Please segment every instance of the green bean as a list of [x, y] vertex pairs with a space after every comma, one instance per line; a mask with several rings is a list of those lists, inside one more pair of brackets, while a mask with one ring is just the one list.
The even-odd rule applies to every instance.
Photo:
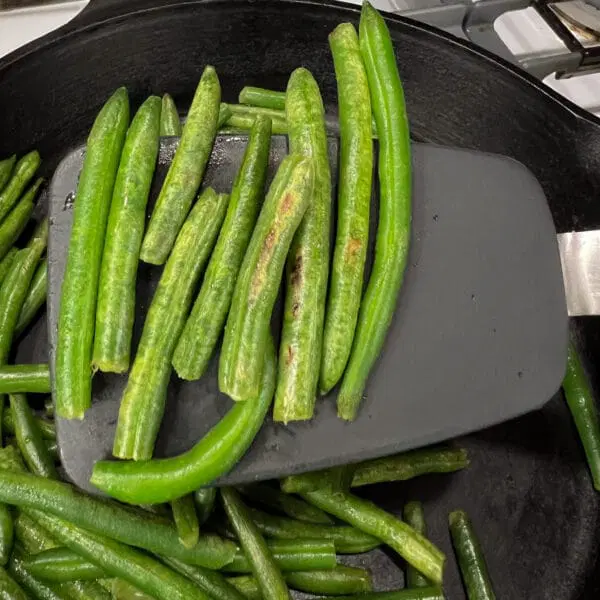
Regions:
[[[0, 600], [28, 600], [28, 596], [19, 585], [8, 573], [4, 568], [0, 567]], [[2, 166], [0, 162], [0, 167]], [[0, 175], [1, 177], [1, 170]]]
[[0, 192], [2, 191], [7, 183], [10, 179], [16, 160], [16, 155], [14, 154], [9, 157], [0, 161]]
[[119, 88], [107, 102], [98, 115], [90, 132], [74, 205], [73, 223], [61, 293], [54, 378], [56, 409], [57, 416], [67, 419], [82, 419], [85, 412], [91, 405], [91, 385], [92, 373], [91, 364], [99, 278], [109, 210], [120, 157], [129, 120], [129, 104], [126, 88]]
[[229, 583], [234, 587], [248, 600], [262, 600], [262, 596], [260, 588], [256, 579], [251, 576], [245, 575], [240, 576], [235, 576], [228, 579]]
[[47, 260], [45, 257], [39, 264], [34, 275], [21, 310], [15, 330], [15, 335], [19, 335], [27, 328], [43, 305], [46, 303], [47, 291]]
[[295, 475], [288, 476], [281, 480], [281, 487], [284, 492], [289, 493], [303, 493], [320, 489], [326, 489], [334, 492], [339, 491], [347, 491], [350, 487], [354, 476], [355, 465], [343, 465], [341, 466]]
[[227, 196], [218, 194], [208, 187], [201, 195], [190, 213], [179, 234], [162, 274], [147, 315], [135, 358], [121, 402], [113, 450], [114, 455], [121, 458], [132, 458], [137, 461], [151, 458], [165, 407], [173, 353], [188, 314], [196, 284], [209, 257], [227, 209]]
[[482, 550], [469, 518], [464, 511], [454, 511], [449, 514], [449, 527], [455, 552], [469, 600], [492, 600], [496, 598], [489, 575]]
[[393, 549], [409, 563], [430, 579], [437, 584], [441, 582], [445, 558], [442, 552], [423, 536], [395, 517], [368, 501], [346, 492], [333, 493], [327, 490], [318, 490], [304, 494], [306, 499], [320, 508], [349, 523], [358, 529], [379, 539]]
[[65, 547], [56, 547], [37, 553], [25, 560], [25, 564], [28, 570], [36, 577], [45, 581], [58, 583], [79, 580], [95, 580], [106, 576], [106, 572], [95, 564], [90, 562], [79, 554]]
[[241, 487], [241, 492], [253, 501], [274, 509], [292, 518], [310, 523], [334, 525], [333, 519], [323, 511], [299, 498], [282, 492], [272, 486], [264, 484], [255, 484]]
[[212, 487], [210, 488], [200, 488], [193, 493], [194, 500], [199, 523], [201, 525], [205, 523], [212, 513], [214, 508], [216, 497], [216, 488]]
[[111, 593], [96, 581], [74, 581], [61, 584], [57, 586], [58, 591], [65, 593], [70, 600], [112, 600]]
[[246, 86], [239, 92], [239, 103], [241, 104], [284, 111], [285, 109], [285, 102], [286, 96], [285, 92], [278, 91], [274, 91], [256, 87]]
[[217, 128], [221, 90], [215, 69], [211, 66], [207, 66], [202, 75], [189, 110], [178, 147], [153, 211], [142, 245], [140, 257], [143, 262], [159, 265], [164, 264], [176, 240], [178, 233], [186, 218], [199, 187], [210, 156]]
[[102, 500], [83, 494], [68, 484], [57, 481], [44, 479], [25, 473], [15, 473], [0, 469], [0, 502], [17, 505], [24, 509], [38, 509], [71, 522], [94, 533], [105, 535], [120, 542], [148, 550], [158, 554], [171, 556], [186, 562], [209, 568], [220, 568], [232, 561], [236, 548], [235, 543], [210, 535], [203, 535], [196, 546], [191, 549], [185, 548], [179, 541], [177, 532], [173, 526], [159, 517], [131, 510], [115, 503]]
[[264, 202], [238, 275], [224, 336], [219, 365], [219, 389], [237, 401], [251, 399], [259, 394], [264, 359], [263, 349], [269, 335], [269, 325], [286, 257], [295, 232], [311, 200], [313, 183], [313, 162], [292, 153], [282, 161]]
[[35, 197], [43, 181], [42, 177], [34, 183], [0, 224], [0, 258], [3, 258], [10, 250], [12, 246], [24, 230], [33, 212]]
[[333, 525], [318, 525], [294, 520], [286, 517], [274, 516], [255, 509], [249, 509], [250, 515], [255, 525], [265, 536], [278, 539], [310, 539], [329, 540], [333, 542], [338, 553], [345, 554], [354, 554], [368, 551], [380, 545], [379, 539], [352, 527]]
[[0, 194], [0, 223], [4, 220], [23, 193], [29, 182], [37, 170], [41, 163], [40, 154], [36, 151], [32, 151], [24, 156], [18, 161], [10, 178], [6, 185]]
[[[44, 552], [58, 547], [58, 545], [48, 532], [37, 524], [33, 519], [19, 510], [15, 519], [15, 537], [28, 555], [37, 555]], [[21, 469], [25, 469], [21, 461]], [[40, 577], [40, 579], [45, 579], [45, 577]]]
[[258, 117], [253, 125], [241, 166], [234, 183], [227, 214], [216, 245], [206, 271], [200, 291], [179, 340], [173, 359], [173, 366], [180, 377], [187, 380], [199, 379], [204, 373], [222, 332], [229, 310], [237, 276], [256, 221], [262, 200], [268, 165], [271, 134], [271, 122], [266, 118]]
[[[45, 445], [48, 453], [54, 462], [55, 464], [60, 463], [60, 459], [57, 442], [43, 439], [43, 442]], [[18, 450], [18, 445], [16, 437], [8, 437], [6, 440], [6, 446], [12, 446]]]
[[227, 104], [233, 116], [234, 115], [250, 116], [255, 119], [260, 116], [269, 118], [274, 122], [281, 121], [285, 122], [286, 118], [285, 110], [278, 110], [241, 104]]
[[10, 394], [10, 405], [18, 447], [29, 469], [38, 476], [55, 479], [60, 479], [54, 464], [54, 460], [49, 453], [45, 442], [38, 427], [24, 394]]
[[373, 146], [371, 124], [371, 107], [367, 77], [360, 52], [358, 36], [353, 25], [349, 23], [342, 23], [328, 36], [336, 72], [340, 126], [340, 172], [338, 190], [337, 232], [332, 265], [330, 287], [323, 336], [323, 348], [320, 376], [320, 388], [323, 394], [329, 392], [338, 382], [342, 376], [351, 351], [361, 300], [368, 239], [373, 162]]
[[180, 118], [173, 98], [167, 93], [165, 93], [162, 98], [162, 106], [160, 114], [160, 136], [180, 136], [182, 130]]
[[219, 109], [218, 126], [219, 131], [225, 124], [232, 115], [233, 114], [228, 104], [221, 102]]
[[199, 523], [192, 493], [171, 502], [171, 506], [175, 523], [181, 543], [188, 548], [193, 548], [198, 542], [200, 532]]
[[274, 420], [285, 422], [310, 419], [313, 415], [318, 384], [322, 347], [329, 264], [331, 198], [331, 178], [328, 156], [328, 147], [324, 117], [324, 109], [318, 85], [309, 71], [303, 68], [294, 70], [289, 80], [286, 93], [286, 114], [288, 123], [290, 150], [310, 158], [314, 166], [314, 186], [312, 201], [296, 234], [288, 258], [284, 312], [279, 355], [278, 381], [275, 395], [273, 416]]
[[[330, 570], [336, 566], [336, 549], [333, 541], [322, 539], [269, 539], [267, 543], [275, 561], [282, 571]], [[223, 572], [238, 573], [247, 573], [251, 572], [250, 564], [242, 550], [238, 549], [233, 561], [223, 568]]]
[[[338, 565], [334, 569], [321, 571], [288, 572], [284, 574], [287, 584], [293, 589], [313, 594], [322, 594], [330, 596], [336, 596], [346, 594], [360, 594], [372, 591], [372, 584], [369, 572], [365, 569]], [[260, 590], [255, 579], [245, 576], [239, 576], [228, 581], [247, 596], [254, 598], [260, 596]]]
[[117, 462], [99, 461], [94, 466], [91, 481], [98, 488], [123, 501], [138, 504], [154, 504], [171, 500], [208, 484], [231, 469], [245, 453], [250, 446], [262, 424], [271, 404], [275, 382], [275, 361], [273, 343], [268, 339], [262, 385], [259, 397], [245, 403], [237, 403], [191, 450], [172, 458], [140, 462]]
[[[54, 422], [42, 418], [36, 417], [36, 421], [43, 438], [47, 440], [56, 440], [56, 430]], [[15, 435], [15, 426], [12, 418], [12, 414], [8, 411], [5, 411], [2, 416], [2, 428], [7, 434]]]
[[390, 35], [384, 20], [369, 3], [365, 2], [362, 9], [359, 32], [360, 47], [368, 78], [373, 111], [375, 115], [379, 140], [378, 168], [380, 185], [379, 218], [375, 248], [375, 258], [366, 291], [362, 300], [351, 353], [343, 378], [337, 402], [339, 417], [352, 421], [356, 416], [370, 371], [381, 350], [395, 309], [407, 262], [411, 224], [411, 164], [409, 131], [403, 92]]
[[14, 260], [16, 254], [18, 250], [16, 247], [11, 247], [8, 251], [4, 257], [0, 261], [0, 285], [4, 280]]
[[112, 580], [111, 596], [113, 600], [154, 600], [153, 597], [146, 594], [122, 579], [116, 578]]
[[590, 384], [573, 342], [569, 344], [566, 376], [563, 381], [563, 391], [570, 411], [578, 432], [585, 453], [595, 489], [600, 492], [600, 427], [598, 411]]
[[13, 516], [8, 506], [3, 503], [0, 507], [0, 565], [5, 566], [8, 562], [13, 547], [14, 537], [14, 525]]
[[[408, 525], [423, 536], [427, 535], [425, 520], [422, 503], [414, 501], [407, 503], [404, 507], [403, 514], [404, 520]], [[412, 566], [408, 564], [406, 571], [406, 585], [410, 588], [420, 588], [427, 587], [431, 584], [427, 579]]]
[[70, 600], [66, 593], [54, 589], [36, 578], [29, 572], [25, 566], [22, 553], [16, 551], [11, 557], [8, 568], [10, 574], [24, 590], [28, 593], [28, 597], [34, 598], [37, 600]]
[[370, 593], [337, 597], [337, 600], [444, 600], [444, 595], [442, 591], [439, 587], [434, 586], [429, 588], [412, 589], [408, 589], [380, 592], [374, 592]]
[[231, 488], [221, 488], [221, 495], [225, 511], [235, 531], [261, 590], [262, 595], [265, 600], [280, 600], [290, 597], [286, 582], [269, 549], [259, 530], [251, 517], [250, 513], [235, 490]]
[[21, 364], [19, 365], [7, 365], [0, 367], [0, 393], [4, 394], [9, 393], [48, 393], [51, 391], [50, 382], [50, 377], [48, 364]]
[[217, 572], [189, 565], [177, 560], [168, 558], [163, 558], [164, 562], [174, 570], [192, 581], [204, 592], [214, 600], [243, 600], [243, 597], [237, 592], [236, 588], [231, 585], [224, 576]]
[[129, 367], [131, 342], [135, 312], [136, 275], [145, 223], [147, 201], [158, 155], [161, 102], [157, 96], [150, 96], [142, 105], [134, 117], [125, 140], [112, 195], [99, 279], [92, 364], [94, 369], [106, 372], [125, 373]]
[[435, 473], [448, 473], [463, 469], [469, 465], [467, 451], [461, 448], [454, 448], [442, 446], [415, 450], [387, 457], [366, 461], [358, 464], [355, 469], [352, 481], [352, 488], [376, 483], [407, 480], [424, 474]]
[[109, 574], [123, 579], [159, 600], [185, 600], [192, 599], [203, 600], [209, 597], [190, 581], [148, 556], [125, 545], [103, 536], [86, 531], [56, 517], [37, 510], [28, 511], [35, 521], [47, 529], [57, 540], [96, 564]]
[[274, 135], [285, 134], [289, 131], [285, 118], [285, 114], [280, 111], [276, 111], [248, 106], [234, 105], [227, 105], [230, 115], [224, 123], [224, 127], [243, 130], [241, 131], [251, 130], [258, 116], [269, 117], [272, 123], [272, 132]]

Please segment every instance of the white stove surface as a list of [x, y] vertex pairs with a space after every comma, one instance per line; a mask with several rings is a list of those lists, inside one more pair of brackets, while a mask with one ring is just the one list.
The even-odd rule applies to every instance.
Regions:
[[[87, 5], [87, 0], [79, 0], [36, 7], [0, 12], [0, 56], [5, 55], [17, 48], [47, 33], [69, 21]], [[496, 31], [510, 51], [517, 57], [543, 55], [559, 52], [565, 48], [562, 43], [532, 7], [527, 9], [506, 13], [497, 19], [494, 25]], [[552, 75], [545, 79], [545, 83], [558, 92], [582, 107], [600, 116], [600, 74], [589, 74], [562, 80], [558, 80]], [[409, 0], [371, 0], [381, 10], [400, 13], [408, 8], [414, 7], [414, 3]], [[360, 4], [362, 0], [348, 0]]]

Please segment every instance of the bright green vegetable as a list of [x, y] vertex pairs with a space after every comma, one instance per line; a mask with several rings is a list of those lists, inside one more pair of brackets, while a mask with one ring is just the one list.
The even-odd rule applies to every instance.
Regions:
[[271, 133], [271, 122], [266, 118], [258, 117], [252, 128], [242, 163], [233, 186], [227, 214], [216, 245], [206, 271], [200, 291], [180, 337], [173, 359], [173, 366], [180, 377], [187, 380], [199, 379], [204, 373], [222, 332], [229, 310], [236, 280], [253, 230], [263, 197], [268, 165]]
[[378, 168], [380, 187], [379, 218], [375, 248], [375, 257], [368, 285], [362, 301], [351, 353], [344, 375], [337, 402], [339, 417], [352, 421], [356, 416], [371, 368], [379, 355], [395, 309], [408, 257], [411, 225], [411, 162], [409, 129], [403, 92], [391, 39], [385, 21], [369, 3], [365, 2], [362, 9], [359, 32], [360, 47], [369, 83], [372, 106], [376, 121], [379, 140]]
[[566, 373], [563, 383], [563, 389], [567, 403], [579, 434], [585, 453], [595, 489], [600, 492], [600, 426], [598, 412], [592, 390], [574, 344], [571, 342], [569, 346]]
[[160, 136], [180, 136], [182, 130], [181, 123], [175, 102], [171, 96], [167, 93], [162, 96], [162, 107], [160, 113]]
[[43, 181], [41, 177], [32, 185], [6, 217], [0, 224], [0, 258], [2, 258], [8, 253], [15, 242], [24, 230], [32, 214], [34, 207], [34, 200]]
[[[11, 577], [5, 569], [0, 567], [0, 600], [28, 600], [28, 596], [15, 580]], [[0, 168], [2, 165], [0, 162]], [[1, 170], [0, 175], [1, 177]]]
[[209, 488], [200, 488], [193, 493], [193, 497], [196, 507], [199, 524], [201, 525], [205, 523], [212, 513], [214, 508], [217, 492], [216, 488], [213, 487]]
[[232, 488], [221, 488], [221, 495], [225, 511], [231, 524], [235, 531], [261, 590], [262, 597], [266, 600], [282, 600], [290, 597], [286, 582], [255, 522], [236, 491]]
[[323, 348], [320, 377], [320, 388], [323, 393], [329, 392], [341, 379], [351, 351], [361, 300], [368, 239], [373, 162], [373, 146], [371, 124], [371, 107], [367, 77], [360, 52], [358, 36], [353, 25], [349, 23], [342, 23], [328, 36], [336, 72], [340, 126], [340, 152], [338, 194], [337, 230], [331, 273], [331, 278], [323, 337]]
[[196, 511], [193, 495], [189, 494], [171, 502], [171, 506], [175, 523], [181, 543], [188, 548], [193, 548], [198, 542], [200, 532], [199, 523]]
[[30, 573], [40, 579], [46, 581], [58, 583], [79, 580], [95, 580], [106, 576], [105, 570], [90, 562], [74, 551], [64, 547], [56, 547], [38, 553], [31, 556], [25, 560], [25, 564]]
[[7, 158], [0, 161], [0, 192], [2, 191], [7, 183], [10, 179], [16, 160], [16, 155], [14, 154]]
[[308, 539], [329, 540], [333, 542], [338, 553], [345, 554], [354, 554], [368, 551], [380, 545], [379, 539], [352, 527], [341, 525], [320, 525], [298, 521], [285, 517], [270, 515], [256, 509], [249, 509], [249, 514], [257, 528], [267, 537], [279, 539]]
[[56, 414], [65, 419], [82, 419], [86, 410], [91, 405], [92, 351], [99, 277], [107, 223], [113, 189], [129, 119], [129, 106], [126, 88], [119, 88], [107, 102], [97, 116], [87, 141], [87, 147], [74, 205], [73, 223], [61, 293], [54, 378]]
[[282, 492], [275, 487], [265, 484], [252, 484], [254, 485], [244, 486], [240, 491], [253, 501], [274, 509], [292, 518], [310, 523], [334, 525], [333, 519], [323, 511], [299, 498]]
[[221, 92], [218, 78], [215, 69], [208, 65], [204, 70], [188, 113], [179, 144], [153, 211], [142, 245], [140, 259], [147, 263], [162, 265], [166, 261], [189, 211], [202, 179], [206, 165], [209, 159], [216, 133]]
[[50, 377], [48, 364], [28, 364], [26, 365], [7, 365], [0, 367], [0, 393], [4, 394], [9, 393], [49, 393], [51, 389], [50, 384]]
[[218, 128], [221, 129], [232, 115], [233, 114], [228, 104], [222, 102], [220, 105], [219, 111], [218, 124]]
[[224, 123], [225, 128], [245, 130], [251, 130], [258, 116], [267, 117], [272, 121], [272, 133], [275, 135], [288, 133], [288, 127], [285, 118], [285, 113], [257, 107], [228, 104], [230, 115]]
[[55, 479], [60, 479], [54, 464], [54, 460], [48, 451], [46, 444], [24, 394], [10, 394], [10, 405], [18, 447], [29, 469], [38, 476]]
[[86, 531], [56, 517], [33, 509], [30, 513], [35, 520], [49, 531], [57, 540], [96, 564], [112, 576], [122, 578], [158, 600], [204, 600], [209, 598], [193, 583], [147, 555], [106, 537]]
[[179, 541], [177, 532], [172, 525], [161, 518], [86, 495], [65, 483], [41, 478], [25, 473], [15, 473], [0, 469], [0, 502], [17, 505], [25, 509], [38, 509], [66, 520], [78, 526], [127, 544], [148, 550], [155, 553], [174, 557], [186, 562], [209, 568], [220, 568], [232, 561], [236, 550], [234, 543], [212, 535], [203, 535], [193, 549], [186, 549]]
[[4, 220], [23, 193], [29, 182], [42, 162], [38, 151], [32, 151], [24, 156], [17, 162], [13, 173], [0, 194], [0, 223]]
[[0, 261], [0, 286], [7, 274], [18, 250], [18, 249], [14, 247], [9, 249], [5, 256]]
[[[329, 570], [335, 568], [337, 559], [335, 546], [332, 540], [319, 539], [269, 539], [267, 543], [274, 560], [282, 571], [298, 571]], [[248, 573], [252, 570], [244, 552], [239, 548], [232, 562], [221, 569], [226, 572], [237, 573]]]
[[129, 368], [131, 341], [135, 312], [136, 275], [145, 223], [147, 203], [158, 154], [161, 101], [157, 96], [150, 96], [142, 105], [134, 117], [127, 133], [113, 190], [99, 280], [92, 363], [94, 368], [106, 372], [124, 373]]
[[273, 420], [285, 422], [310, 419], [313, 415], [320, 369], [329, 266], [331, 199], [331, 176], [328, 157], [328, 147], [324, 117], [324, 109], [318, 85], [309, 71], [300, 67], [294, 71], [289, 80], [286, 93], [286, 113], [288, 124], [290, 150], [309, 158], [314, 166], [314, 188], [311, 202], [296, 234], [288, 257], [284, 313], [279, 355], [278, 381], [275, 395]]
[[[408, 503], [404, 506], [403, 515], [404, 521], [417, 532], [424, 536], [427, 536], [426, 526], [422, 503], [413, 501]], [[408, 564], [406, 571], [406, 585], [410, 588], [420, 588], [427, 587], [431, 584], [427, 579], [412, 566]]]
[[459, 448], [444, 447], [442, 446], [415, 450], [387, 457], [365, 461], [356, 465], [352, 481], [352, 488], [376, 483], [407, 480], [424, 474], [435, 473], [449, 473], [465, 468], [470, 464], [466, 450]]
[[[154, 504], [169, 501], [208, 484], [229, 471], [246, 452], [261, 427], [272, 400], [275, 382], [275, 360], [272, 340], [267, 345], [261, 392], [257, 398], [244, 403], [238, 403], [190, 450], [176, 457], [142, 462], [116, 462], [100, 461], [95, 464], [91, 480], [95, 486], [120, 500], [137, 504]], [[170, 556], [175, 554], [163, 553]]]
[[47, 293], [47, 260], [45, 257], [39, 264], [37, 269], [34, 275], [21, 310], [15, 330], [15, 335], [19, 335], [27, 328], [43, 305], [46, 303]]
[[264, 361], [264, 348], [270, 335], [269, 328], [272, 310], [277, 296], [285, 260], [295, 232], [311, 200], [313, 184], [313, 166], [311, 160], [292, 154], [283, 160], [271, 185], [256, 224], [237, 279], [224, 336], [219, 365], [219, 389], [237, 401], [255, 398], [259, 393]]
[[286, 96], [285, 92], [271, 90], [250, 86], [246, 86], [240, 91], [239, 98], [239, 103], [252, 106], [284, 111], [285, 109], [285, 102]]
[[423, 536], [395, 517], [368, 501], [346, 492], [333, 493], [327, 490], [319, 490], [303, 494], [306, 499], [320, 508], [349, 523], [358, 529], [379, 539], [393, 549], [409, 563], [437, 584], [441, 582], [445, 557], [443, 553]]
[[463, 511], [454, 511], [449, 514], [449, 526], [453, 544], [464, 583], [469, 600], [495, 600], [495, 595], [480, 545], [467, 514]]
[[165, 407], [173, 353], [188, 314], [196, 284], [210, 255], [227, 209], [228, 196], [218, 195], [208, 187], [201, 195], [182, 227], [162, 274], [147, 314], [137, 352], [121, 402], [113, 450], [114, 455], [121, 458], [132, 458], [137, 461], [151, 458]]
[[[42, 418], [36, 417], [36, 421], [44, 439], [56, 441], [56, 430], [54, 422]], [[2, 428], [4, 432], [15, 436], [15, 426], [10, 411], [5, 411], [2, 416]]]

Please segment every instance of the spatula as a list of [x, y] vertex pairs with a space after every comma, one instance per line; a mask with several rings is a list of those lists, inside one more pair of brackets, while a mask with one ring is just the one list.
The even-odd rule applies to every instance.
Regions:
[[[394, 319], [383, 352], [372, 373], [358, 418], [350, 424], [336, 417], [335, 391], [318, 400], [314, 419], [286, 426], [267, 421], [246, 456], [222, 482], [238, 483], [281, 476], [380, 456], [436, 442], [498, 423], [543, 406], [559, 389], [565, 368], [568, 333], [568, 319], [557, 237], [545, 196], [533, 175], [523, 165], [504, 157], [417, 143], [413, 144], [413, 225], [409, 265]], [[93, 405], [82, 422], [57, 420], [62, 463], [69, 477], [79, 486], [90, 489], [89, 478], [94, 461], [110, 457], [120, 398], [127, 376], [95, 374]], [[174, 455], [188, 449], [231, 407], [231, 400], [217, 391], [217, 359], [199, 382], [183, 382], [172, 376], [167, 407], [156, 450], [156, 456]], [[60, 292], [72, 218], [71, 210], [84, 148], [71, 152], [59, 165], [50, 187], [49, 296], [49, 330], [53, 363]], [[228, 192], [245, 149], [245, 136], [218, 136], [203, 184]], [[139, 263], [134, 349], [161, 269]], [[153, 205], [179, 140], [164, 137], [149, 207]], [[275, 136], [271, 144], [270, 175], [287, 152], [287, 138]], [[330, 138], [332, 177], [337, 180], [337, 138]], [[376, 233], [378, 192], [373, 190], [371, 244]]]

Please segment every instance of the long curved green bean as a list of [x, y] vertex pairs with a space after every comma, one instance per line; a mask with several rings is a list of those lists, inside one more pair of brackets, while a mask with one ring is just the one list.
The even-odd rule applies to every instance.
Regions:
[[314, 186], [312, 200], [294, 238], [288, 258], [283, 322], [279, 353], [278, 381], [275, 395], [273, 416], [274, 420], [285, 422], [310, 419], [314, 411], [320, 369], [329, 266], [331, 199], [331, 177], [328, 156], [328, 146], [325, 128], [324, 109], [318, 85], [310, 72], [302, 67], [294, 71], [290, 77], [286, 93], [286, 114], [288, 125], [290, 150], [310, 158], [314, 167]]
[[181, 121], [173, 98], [167, 93], [165, 93], [162, 98], [160, 117], [160, 136], [180, 136], [182, 131]]
[[226, 327], [219, 362], [219, 389], [238, 402], [256, 397], [259, 392], [264, 359], [263, 348], [270, 334], [269, 327], [272, 312], [279, 288], [285, 261], [294, 235], [311, 200], [313, 184], [313, 162], [296, 154], [291, 154], [283, 160], [271, 185], [256, 224], [237, 279]]
[[16, 247], [11, 247], [5, 255], [0, 261], [0, 286], [7, 274], [18, 250]]
[[332, 518], [323, 511], [299, 498], [282, 492], [275, 487], [265, 484], [252, 484], [254, 485], [243, 486], [240, 491], [253, 501], [274, 509], [281, 513], [299, 521], [304, 521], [309, 523], [334, 525], [334, 522]]
[[95, 564], [84, 558], [79, 554], [66, 547], [55, 547], [29, 556], [25, 561], [26, 568], [36, 577], [45, 581], [59, 583], [80, 580], [94, 580], [106, 577], [106, 572]]
[[4, 159], [0, 160], [0, 192], [2, 192], [5, 186], [10, 179], [16, 160], [16, 153]]
[[59, 518], [37, 510], [28, 511], [33, 519], [45, 528], [60, 542], [95, 563], [112, 576], [120, 577], [158, 600], [207, 600], [210, 598], [188, 579], [176, 573], [156, 560], [124, 544], [98, 534], [93, 534]]
[[51, 391], [50, 380], [50, 376], [48, 364], [21, 364], [17, 365], [7, 365], [0, 367], [0, 394], [15, 393], [48, 393]]
[[53, 458], [48, 451], [46, 442], [43, 438], [33, 414], [27, 402], [25, 394], [10, 394], [10, 405], [18, 447], [29, 469], [38, 476], [55, 479], [60, 479], [55, 467]]
[[121, 402], [112, 453], [119, 458], [132, 458], [137, 461], [151, 458], [165, 407], [173, 353], [190, 307], [196, 284], [209, 257], [227, 209], [228, 196], [216, 194], [211, 188], [207, 188], [201, 195], [182, 227], [162, 274], [147, 315], [135, 358]]
[[563, 389], [567, 403], [579, 434], [591, 474], [594, 488], [600, 492], [600, 426], [598, 411], [592, 390], [574, 344], [572, 341], [569, 346], [566, 373], [563, 383]]
[[99, 279], [92, 363], [94, 369], [106, 372], [124, 373], [129, 368], [131, 343], [135, 313], [136, 276], [145, 224], [147, 203], [159, 148], [159, 134], [161, 114], [161, 99], [151, 95], [141, 106], [134, 117], [127, 133], [120, 160], [111, 200]]
[[275, 361], [273, 343], [268, 339], [261, 392], [254, 400], [236, 404], [192, 449], [176, 457], [139, 462], [98, 461], [94, 466], [91, 481], [95, 486], [120, 500], [136, 504], [154, 504], [169, 501], [210, 483], [230, 470], [247, 451], [263, 423], [272, 400], [275, 383]]
[[[296, 539], [269, 539], [267, 543], [274, 560], [282, 571], [300, 571], [329, 570], [335, 568], [337, 560], [334, 541], [322, 539]], [[249, 561], [242, 550], [238, 549], [232, 562], [225, 566], [221, 571], [232, 573], [250, 573], [251, 569]]]
[[171, 502], [171, 507], [176, 528], [181, 542], [185, 547], [190, 548], [194, 547], [198, 541], [200, 533], [200, 529], [193, 496], [191, 493]]
[[[405, 522], [417, 532], [424, 536], [427, 536], [427, 531], [423, 508], [420, 502], [413, 501], [406, 504], [403, 510], [403, 517]], [[410, 588], [421, 588], [430, 586], [430, 582], [411, 565], [408, 565], [406, 571], [406, 585]]]
[[213, 66], [207, 66], [204, 70], [188, 113], [179, 144], [153, 211], [142, 245], [140, 255], [141, 260], [147, 263], [161, 265], [166, 261], [189, 211], [199, 187], [210, 156], [217, 129], [221, 91], [218, 76]]
[[323, 336], [323, 349], [319, 384], [322, 393], [328, 393], [341, 379], [351, 351], [362, 296], [363, 278], [367, 251], [373, 164], [373, 146], [371, 124], [371, 107], [367, 77], [360, 52], [358, 36], [353, 25], [349, 23], [342, 23], [328, 36], [336, 73], [340, 127], [340, 150], [337, 221], [337, 232], [330, 279], [330, 284]]
[[0, 600], [28, 600], [28, 596], [20, 586], [9, 574], [4, 568], [0, 567]]
[[316, 539], [329, 540], [333, 542], [338, 553], [345, 554], [354, 554], [369, 551], [380, 545], [379, 539], [352, 527], [341, 525], [319, 525], [298, 521], [285, 517], [270, 515], [256, 509], [249, 509], [249, 514], [257, 528], [267, 537], [279, 539]]
[[80, 176], [73, 213], [73, 222], [61, 294], [54, 378], [56, 414], [64, 419], [81, 419], [91, 404], [92, 354], [99, 277], [109, 211], [116, 174], [129, 120], [129, 104], [126, 88], [119, 88], [107, 102], [97, 116], [88, 138], [84, 162]]
[[213, 486], [209, 488], [200, 488], [193, 493], [193, 497], [196, 507], [196, 511], [198, 516], [198, 520], [200, 525], [204, 524], [211, 515], [213, 511], [216, 499], [217, 491]]
[[452, 511], [449, 516], [449, 526], [453, 544], [464, 583], [469, 600], [495, 600], [495, 594], [480, 545], [469, 518], [464, 511]]
[[429, 473], [450, 473], [466, 468], [469, 464], [467, 450], [460, 448], [444, 447], [443, 446], [415, 450], [391, 456], [365, 461], [355, 466], [352, 482], [352, 487], [358, 487], [377, 483], [406, 480]]
[[285, 105], [286, 93], [281, 91], [276, 91], [250, 86], [246, 86], [240, 91], [238, 100], [240, 104], [277, 110], [285, 111]]
[[39, 264], [37, 269], [34, 275], [20, 313], [18, 321], [15, 330], [15, 335], [20, 335], [29, 325], [42, 307], [46, 303], [47, 293], [47, 260], [45, 257]]
[[220, 568], [232, 561], [237, 548], [233, 542], [211, 535], [203, 535], [196, 546], [190, 549], [186, 548], [180, 543], [176, 529], [171, 524], [158, 517], [140, 512], [135, 512], [125, 507], [86, 495], [66, 483], [45, 479], [26, 473], [15, 473], [0, 469], [0, 502], [17, 505], [25, 509], [38, 509], [66, 520], [92, 532], [107, 536], [118, 541], [162, 555], [171, 556], [188, 563], [211, 568]]
[[264, 600], [282, 600], [290, 597], [286, 582], [254, 520], [238, 494], [233, 488], [221, 488], [221, 493], [224, 509], [246, 555], [250, 563], [253, 574], [259, 585]]
[[441, 583], [445, 557], [443, 553], [427, 539], [406, 524], [369, 501], [358, 497], [350, 493], [340, 491], [333, 493], [327, 490], [316, 490], [302, 495], [310, 502], [322, 509], [352, 525], [362, 531], [379, 539], [393, 549], [408, 562], [436, 584]]
[[379, 141], [378, 167], [380, 187], [379, 218], [373, 267], [361, 305], [351, 353], [343, 378], [337, 402], [339, 417], [350, 421], [356, 417], [370, 371], [382, 348], [396, 305], [408, 258], [411, 224], [411, 160], [408, 122], [403, 92], [390, 35], [384, 20], [369, 3], [365, 2], [362, 8], [359, 31], [360, 48], [368, 78], [373, 111], [375, 116]]
[[231, 302], [237, 277], [253, 230], [263, 197], [268, 165], [271, 134], [271, 121], [259, 116], [252, 127], [240, 169], [234, 182], [227, 214], [205, 274], [201, 288], [180, 337], [173, 358], [173, 366], [180, 377], [188, 380], [199, 379], [204, 373], [223, 330]]
[[41, 164], [41, 159], [38, 151], [32, 151], [21, 158], [16, 164], [10, 178], [3, 189], [0, 193], [0, 223], [4, 220], [25, 190], [29, 182]]

